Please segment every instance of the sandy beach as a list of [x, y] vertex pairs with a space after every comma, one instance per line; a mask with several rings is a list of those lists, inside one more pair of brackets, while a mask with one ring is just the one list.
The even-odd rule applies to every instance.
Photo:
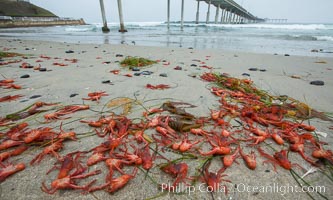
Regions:
[[[94, 128], [78, 121], [83, 120], [97, 120], [101, 115], [101, 111], [110, 111], [104, 115], [114, 112], [120, 115], [121, 109], [112, 109], [104, 107], [110, 100], [120, 97], [135, 98], [140, 105], [134, 104], [127, 118], [138, 121], [143, 118], [142, 113], [147, 109], [160, 107], [165, 101], [184, 102], [197, 106], [193, 108], [186, 108], [186, 111], [197, 117], [210, 116], [211, 111], [219, 108], [218, 98], [210, 92], [211, 84], [200, 79], [201, 75], [207, 72], [225, 73], [240, 79], [244, 78], [252, 80], [255, 86], [276, 96], [285, 95], [298, 100], [321, 112], [333, 113], [333, 78], [333, 57], [306, 57], [287, 55], [258, 54], [217, 50], [204, 50], [180, 48], [166, 48], [129, 45], [111, 45], [77, 44], [7, 39], [0, 39], [0, 51], [14, 52], [26, 55], [24, 57], [3, 58], [3, 62], [11, 60], [22, 60], [18, 62], [0, 66], [0, 79], [12, 79], [23, 89], [0, 89], [0, 98], [7, 95], [24, 95], [16, 101], [0, 102], [0, 117], [19, 111], [38, 101], [53, 103], [59, 102], [62, 106], [81, 104], [89, 105], [91, 109], [71, 114], [69, 119], [56, 120], [46, 123], [43, 115], [54, 110], [38, 114], [16, 122], [28, 122], [30, 128], [44, 127], [48, 126], [58, 131], [61, 121], [63, 130], [76, 132], [80, 139], [76, 141], [66, 141], [63, 148], [58, 154], [63, 155], [76, 151], [89, 151], [105, 140], [95, 135]], [[155, 198], [160, 199], [311, 199], [305, 192], [273, 192], [245, 191], [246, 186], [254, 187], [267, 186], [299, 186], [289, 171], [277, 166], [276, 173], [271, 164], [263, 164], [264, 158], [252, 147], [244, 147], [245, 152], [256, 151], [257, 157], [257, 166], [255, 170], [248, 170], [241, 158], [237, 159], [240, 164], [234, 164], [224, 172], [227, 176], [223, 178], [232, 182], [224, 181], [220, 184], [228, 186], [229, 192], [207, 192], [205, 187], [199, 188], [202, 183], [198, 181], [191, 192], [187, 191], [181, 194], [170, 192], [161, 193], [158, 184], [173, 182], [173, 178], [159, 169], [156, 164], [147, 174], [144, 170], [139, 170], [136, 176], [122, 189], [112, 194], [102, 191], [82, 195], [81, 190], [60, 190], [51, 195], [42, 191], [41, 186], [44, 181], [48, 188], [57, 175], [56, 170], [46, 175], [57, 159], [47, 154], [39, 164], [29, 165], [30, 161], [42, 151], [43, 147], [33, 146], [21, 155], [11, 158], [10, 162], [26, 162], [26, 169], [10, 177], [0, 184], [0, 199], [6, 200], [13, 199], [147, 199]], [[151, 66], [143, 68], [140, 72], [149, 71], [148, 75], [142, 72], [139, 76], [133, 75], [138, 72], [121, 67], [119, 62], [128, 56], [146, 58], [159, 61]], [[333, 150], [332, 122], [315, 119], [303, 121], [315, 126], [317, 132], [327, 133], [319, 136], [319, 140], [327, 142], [325, 149]], [[321, 193], [328, 199], [333, 196], [332, 181], [317, 170], [303, 179], [313, 186], [324, 186], [327, 190]], [[301, 176], [312, 166], [296, 153], [291, 152], [288, 157], [292, 163], [296, 163], [306, 169], [292, 168]], [[88, 168], [90, 172], [101, 168], [103, 173], [88, 180], [98, 179], [95, 185], [99, 185], [104, 182], [107, 169], [104, 163], [99, 163]], [[197, 158], [184, 160], [189, 166], [188, 177], [193, 176], [199, 171], [195, 168], [201, 163]], [[105, 91], [108, 96], [103, 96], [98, 102], [81, 99], [89, 97], [87, 93]], [[216, 172], [222, 167], [221, 160], [218, 156], [214, 158], [209, 170]], [[147, 84], [157, 85], [162, 84], [170, 85], [170, 89], [160, 90], [151, 90], [146, 88]], [[25, 62], [35, 67], [39, 65], [47, 71], [19, 68]], [[323, 86], [313, 85], [309, 82], [318, 80], [325, 81]], [[171, 158], [176, 159], [180, 155], [171, 151], [166, 153]], [[9, 126], [0, 127], [0, 134], [8, 131]], [[126, 173], [131, 173], [134, 168], [126, 168]], [[313, 194], [316, 199], [322, 198], [319, 194]], [[66, 66], [53, 65], [55, 63], [65, 64]], [[20, 78], [24, 75], [29, 75], [29, 78]], [[182, 70], [174, 70], [178, 65]], [[207, 143], [206, 151], [211, 148]], [[155, 149], [155, 142], [150, 146]], [[235, 185], [242, 186], [236, 190]], [[35, 94], [41, 97], [32, 98]], [[256, 67], [256, 71], [248, 70]], [[157, 163], [166, 163], [161, 160]]]

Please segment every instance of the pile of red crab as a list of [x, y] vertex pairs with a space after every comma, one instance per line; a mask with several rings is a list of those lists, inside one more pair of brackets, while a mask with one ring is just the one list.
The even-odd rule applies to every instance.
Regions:
[[[94, 136], [103, 138], [103, 142], [94, 148], [77, 151], [62, 155], [61, 150], [77, 140], [75, 131], [65, 132], [61, 125], [59, 130], [49, 127], [29, 128], [28, 122], [18, 123], [11, 126], [7, 123], [3, 126], [9, 127], [7, 131], [0, 133], [1, 142], [0, 147], [0, 183], [12, 175], [25, 169], [27, 163], [13, 163], [9, 160], [24, 153], [30, 148], [35, 146], [44, 147], [28, 165], [37, 165], [45, 159], [56, 159], [56, 164], [49, 172], [57, 170], [57, 176], [51, 178], [50, 183], [42, 183], [42, 190], [47, 193], [52, 194], [59, 190], [70, 189], [92, 192], [102, 190], [113, 193], [122, 188], [135, 177], [139, 169], [148, 171], [153, 168], [159, 168], [161, 172], [169, 174], [173, 181], [172, 186], [176, 186], [181, 183], [194, 184], [193, 180], [202, 181], [212, 188], [212, 191], [217, 190], [216, 186], [227, 180], [223, 179], [229, 168], [238, 167], [232, 164], [238, 159], [242, 159], [244, 164], [251, 170], [256, 170], [256, 156], [263, 156], [275, 168], [289, 170], [298, 165], [289, 161], [287, 154], [290, 150], [312, 165], [320, 168], [321, 162], [333, 163], [333, 152], [324, 148], [325, 142], [319, 141], [313, 134], [315, 127], [306, 124], [286, 117], [287, 110], [278, 105], [268, 105], [261, 101], [261, 97], [253, 93], [248, 93], [244, 91], [227, 89], [234, 83], [228, 80], [222, 83], [227, 87], [211, 87], [211, 92], [216, 96], [220, 106], [210, 112], [210, 116], [197, 117], [184, 110], [195, 106], [182, 102], [165, 102], [162, 106], [145, 111], [140, 121], [130, 119], [125, 116], [113, 114], [106, 114], [98, 117], [94, 120], [81, 120], [80, 122], [94, 131]], [[205, 160], [209, 163], [213, 159], [220, 159], [220, 170], [216, 173], [211, 172], [208, 164], [202, 165], [203, 170], [195, 176], [189, 173], [188, 163], [181, 159], [173, 160], [164, 153], [166, 148], [180, 155], [191, 155], [191, 158]], [[68, 105], [44, 116], [47, 122], [68, 119], [63, 116], [82, 110], [88, 111], [89, 105]], [[51, 106], [55, 104], [40, 102], [24, 113], [27, 117], [39, 111], [42, 106]], [[87, 100], [99, 101], [102, 96], [106, 96], [105, 91], [88, 96]], [[274, 152], [266, 149], [264, 143], [273, 142], [280, 148]], [[104, 183], [97, 183], [93, 177], [101, 173], [106, 175]], [[207, 81], [216, 81], [215, 75], [207, 73], [201, 77]], [[83, 185], [79, 179], [92, 179]], [[247, 80], [236, 80], [248, 84], [253, 84]], [[98, 170], [92, 170], [92, 166], [97, 166]]]

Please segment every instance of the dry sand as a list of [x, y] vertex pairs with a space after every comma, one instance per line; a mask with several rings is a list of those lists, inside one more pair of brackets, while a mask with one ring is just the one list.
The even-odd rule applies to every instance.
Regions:
[[[13, 79], [24, 88], [20, 90], [10, 90], [0, 89], [0, 97], [7, 95], [21, 94], [25, 96], [19, 100], [0, 104], [0, 116], [15, 112], [37, 101], [52, 102], [60, 102], [64, 105], [75, 104], [81, 104], [89, 92], [104, 91], [110, 96], [103, 97], [99, 103], [88, 101], [84, 103], [90, 105], [92, 110], [100, 111], [105, 103], [114, 98], [119, 97], [138, 98], [147, 108], [159, 106], [167, 100], [188, 102], [198, 107], [186, 110], [197, 116], [208, 116], [211, 109], [216, 109], [218, 105], [217, 98], [207, 89], [208, 83], [200, 80], [199, 75], [212, 70], [198, 66], [203, 65], [211, 66], [214, 72], [227, 73], [234, 77], [241, 78], [243, 73], [249, 73], [250, 77], [259, 88], [266, 90], [275, 95], [286, 95], [305, 102], [312, 107], [320, 111], [333, 112], [333, 78], [333, 58], [325, 58], [259, 54], [253, 54], [249, 53], [172, 48], [145, 47], [121, 45], [96, 45], [59, 43], [35, 41], [8, 40], [0, 39], [0, 49], [7, 48], [8, 51], [32, 55], [25, 61], [35, 66], [39, 64], [50, 71], [43, 72], [19, 68], [20, 63], [0, 66], [0, 74], [5, 77]], [[118, 199], [144, 199], [154, 197], [160, 194], [158, 187], [148, 179], [142, 171], [126, 187], [112, 195], [102, 191], [92, 194], [84, 195], [77, 191], [66, 190], [57, 192], [53, 195], [46, 194], [40, 190], [41, 183], [45, 181], [49, 185], [51, 180], [55, 177], [55, 173], [44, 175], [54, 165], [55, 159], [47, 156], [39, 165], [29, 166], [23, 171], [9, 178], [4, 182], [0, 184], [0, 199]], [[234, 184], [245, 186], [266, 186], [270, 185], [291, 186], [297, 186], [296, 182], [289, 172], [280, 168], [275, 173], [271, 165], [262, 165], [263, 158], [258, 157], [256, 170], [252, 171], [246, 168], [241, 160], [239, 165], [235, 165], [226, 171], [227, 179], [231, 180], [232, 184], [226, 183], [231, 190]], [[227, 194], [220, 192], [213, 194], [200, 191], [198, 183], [193, 194], [181, 194], [165, 193], [157, 199], [213, 199], [253, 199], [309, 199], [306, 193], [288, 192], [283, 196], [277, 192], [256, 192], [234, 191]], [[120, 68], [118, 61], [124, 59], [115, 55], [120, 54], [124, 56], [138, 56], [156, 60], [166, 60], [146, 69], [154, 74], [129, 77], [123, 75], [134, 72]], [[64, 121], [64, 129], [68, 130], [72, 128], [78, 133], [83, 133], [93, 130], [78, 122], [71, 122], [81, 117], [87, 119], [97, 119], [96, 113], [89, 111], [74, 114], [71, 119]], [[96, 137], [88, 137], [76, 142], [67, 142], [61, 154], [79, 150], [84, 151], [98, 145], [102, 140]], [[325, 186], [326, 190], [325, 197], [333, 197], [332, 182], [317, 171], [306, 178], [312, 185]], [[311, 120], [311, 124], [316, 126], [318, 131], [329, 133], [326, 138], [319, 138], [329, 143], [328, 149], [332, 149], [332, 130], [328, 130], [332, 124], [317, 120]], [[39, 124], [43, 119], [42, 114], [29, 121], [32, 127], [46, 126], [57, 127], [60, 122], [49, 124]], [[154, 84], [169, 84], [171, 89], [156, 91], [145, 89], [147, 83]], [[152, 169], [150, 175], [160, 183], [167, 180], [169, 176], [161, 173], [158, 169]], [[28, 163], [41, 149], [25, 152], [18, 160]], [[308, 169], [311, 167], [298, 156], [292, 153], [291, 159]], [[141, 107], [135, 105], [131, 118], [140, 117], [143, 111]], [[308, 84], [314, 80], [324, 80], [325, 86], [316, 86]], [[195, 174], [196, 160], [189, 162], [191, 167], [190, 174]], [[40, 59], [44, 62], [36, 63], [40, 55], [51, 56], [50, 60]], [[77, 63], [65, 62], [65, 58], [70, 59], [74, 58], [79, 59]], [[55, 62], [69, 63], [63, 67], [51, 65]], [[220, 169], [216, 161], [211, 167], [211, 171]], [[266, 69], [265, 72], [247, 70], [250, 68]], [[109, 72], [116, 69], [120, 69], [120, 74], [116, 75]], [[26, 73], [31, 77], [26, 79], [19, 78]], [[113, 84], [101, 84], [106, 80], [110, 80]], [[42, 95], [36, 99], [28, 99], [34, 95]], [[290, 75], [298, 75], [300, 79], [291, 78]], [[177, 66], [181, 66], [183, 70], [173, 70]], [[160, 77], [160, 73], [166, 73], [168, 77]], [[96, 169], [100, 168], [105, 169], [103, 165], [96, 165]], [[72, 54], [64, 53], [68, 50], [74, 50]], [[75, 93], [79, 94], [71, 99], [70, 95]], [[299, 174], [305, 173], [300, 170], [296, 169]], [[110, 60], [110, 64], [102, 63]], [[162, 64], [170, 61], [170, 65]], [[326, 61], [323, 63], [315, 63], [319, 61]], [[198, 67], [190, 66], [195, 63]], [[101, 182], [105, 179], [101, 176]]]

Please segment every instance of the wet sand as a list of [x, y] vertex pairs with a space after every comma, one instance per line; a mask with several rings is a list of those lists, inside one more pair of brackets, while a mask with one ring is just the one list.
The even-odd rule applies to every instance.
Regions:
[[[137, 98], [147, 108], [159, 106], [167, 100], [187, 102], [198, 107], [186, 110], [196, 116], [209, 116], [211, 109], [218, 109], [218, 100], [209, 90], [209, 84], [199, 79], [201, 74], [212, 71], [229, 74], [234, 77], [241, 78], [251, 78], [257, 87], [267, 91], [274, 95], [286, 95], [306, 103], [311, 107], [320, 111], [333, 112], [333, 78], [333, 58], [324, 58], [244, 53], [240, 52], [215, 51], [191, 49], [147, 47], [127, 45], [98, 45], [76, 44], [0, 39], [0, 49], [29, 55], [21, 62], [0, 66], [0, 73], [3, 77], [12, 79], [24, 88], [20, 90], [0, 89], [0, 96], [21, 94], [25, 96], [18, 100], [0, 103], [0, 110], [1, 116], [20, 110], [37, 101], [52, 102], [60, 102], [64, 105], [84, 103], [90, 105], [91, 110], [73, 114], [71, 119], [64, 120], [64, 129], [68, 130], [72, 128], [76, 133], [85, 133], [93, 130], [75, 120], [83, 118], [89, 120], [96, 119], [96, 111], [100, 111], [109, 100], [118, 97]], [[94, 199], [141, 199], [152, 198], [161, 193], [157, 185], [149, 180], [142, 171], [123, 189], [111, 195], [103, 191], [99, 191], [92, 194], [84, 195], [77, 191], [66, 190], [57, 192], [53, 195], [49, 195], [41, 191], [40, 186], [45, 181], [49, 184], [56, 174], [44, 175], [56, 163], [53, 157], [47, 156], [39, 165], [29, 166], [23, 171], [9, 178], [0, 185], [0, 199]], [[224, 183], [232, 190], [234, 184], [245, 186], [289, 185], [293, 186], [298, 185], [289, 172], [280, 168], [275, 173], [271, 165], [261, 165], [265, 159], [258, 156], [256, 168], [253, 172], [244, 166], [243, 161], [239, 158], [239, 165], [235, 165], [226, 171], [227, 177], [232, 183]], [[129, 77], [124, 75], [137, 73], [120, 67], [118, 62], [127, 56], [137, 56], [161, 61], [156, 64], [143, 70], [154, 72], [152, 74]], [[241, 190], [227, 193], [220, 192], [214, 193], [215, 199], [226, 199], [230, 197], [234, 199], [281, 199], [281, 192], [248, 192]], [[66, 143], [61, 155], [77, 150], [86, 151], [99, 144], [102, 140], [97, 137], [88, 137], [75, 141]], [[195, 187], [195, 192], [188, 194], [179, 194], [167, 193], [157, 199], [212, 199], [211, 193], [200, 191], [200, 182]], [[328, 189], [332, 187], [332, 182], [317, 171], [305, 179], [314, 185], [325, 186], [326, 190], [325, 196], [330, 197], [333, 193]], [[318, 138], [329, 143], [327, 149], [332, 149], [331, 123], [313, 119], [310, 124], [316, 126], [318, 131], [328, 133], [327, 137]], [[88, 101], [83, 102], [82, 98], [86, 98], [88, 92], [105, 91], [110, 96], [102, 97], [99, 103]], [[49, 124], [40, 124], [43, 119], [43, 114], [28, 120], [32, 127], [50, 126], [59, 128], [60, 121]], [[28, 163], [42, 150], [37, 148], [27, 152], [14, 160]], [[289, 199], [309, 199], [306, 193], [287, 192], [282, 198]], [[152, 170], [151, 175], [161, 184], [169, 176], [160, 172], [158, 168]], [[144, 87], [148, 84], [165, 84], [170, 85], [171, 89], [161, 90], [149, 90]], [[31, 69], [23, 69], [19, 67], [24, 61], [34, 66], [40, 65], [48, 70], [44, 72]], [[298, 156], [292, 154], [290, 159], [308, 170], [311, 166]], [[144, 111], [142, 107], [136, 105], [129, 117], [134, 119], [140, 117]], [[316, 86], [309, 83], [315, 80], [321, 80], [325, 82], [325, 86]], [[196, 161], [192, 160], [188, 162], [190, 166], [196, 166]], [[96, 165], [92, 169], [103, 169], [104, 165]], [[64, 59], [79, 59], [75, 64]], [[67, 64], [67, 66], [55, 66], [55, 62]], [[210, 168], [218, 170], [218, 164], [214, 163]], [[120, 70], [119, 74], [110, 73], [111, 70]], [[50, 57], [50, 59], [40, 58], [41, 54]], [[192, 167], [189, 174], [193, 174], [197, 171]], [[42, 95], [35, 99], [29, 99], [34, 95]], [[19, 78], [29, 73], [30, 78]], [[183, 70], [174, 70], [178, 65]], [[257, 71], [250, 71], [249, 68], [257, 68]], [[102, 84], [108, 80], [113, 84]], [[292, 74], [300, 78], [291, 78]], [[244, 72], [251, 76], [243, 76]], [[167, 77], [159, 76], [166, 73]], [[74, 53], [65, 53], [70, 50]], [[69, 97], [73, 94], [77, 96]]]

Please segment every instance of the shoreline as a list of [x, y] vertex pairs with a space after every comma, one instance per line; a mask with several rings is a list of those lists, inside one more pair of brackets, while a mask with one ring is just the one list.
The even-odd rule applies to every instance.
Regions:
[[[306, 56], [333, 57], [332, 51], [331, 34], [332, 27], [320, 24], [316, 25], [304, 25], [300, 27], [296, 24], [291, 27], [283, 27], [287, 25], [276, 25], [258, 24], [253, 28], [249, 27], [239, 28], [236, 25], [224, 28], [223, 25], [218, 24], [211, 27], [192, 27], [190, 26], [181, 31], [177, 25], [171, 25], [169, 32], [166, 26], [159, 22], [150, 23], [146, 22], [138, 23], [127, 24], [128, 33], [124, 34], [118, 33], [118, 28], [119, 24], [110, 24], [111, 31], [107, 34], [103, 34], [101, 30], [101, 24], [94, 24], [79, 26], [62, 26], [39, 28], [34, 28], [0, 29], [0, 33], [1, 37], [17, 39], [18, 38], [29, 40], [38, 40], [73, 43], [102, 44], [123, 44], [144, 46], [167, 47], [178, 47], [200, 49], [211, 49], [259, 53], [300, 55]], [[301, 34], [297, 33], [302, 30], [306, 30]], [[323, 33], [320, 33], [322, 29]]]
[[[226, 73], [233, 77], [251, 79], [257, 87], [275, 96], [286, 95], [306, 103], [311, 107], [319, 111], [332, 112], [333, 88], [332, 71], [333, 58], [327, 57], [287, 56], [281, 55], [261, 54], [219, 50], [198, 50], [198, 49], [154, 47], [127, 45], [89, 44], [67, 43], [6, 39], [0, 38], [0, 49], [27, 55], [27, 58], [10, 58], [5, 60], [23, 59], [21, 62], [0, 66], [0, 73], [3, 77], [14, 79], [16, 83], [23, 86], [22, 90], [9, 90], [1, 89], [0, 96], [18, 94], [25, 95], [20, 100], [0, 103], [1, 116], [20, 110], [37, 101], [52, 102], [60, 102], [64, 105], [85, 103], [90, 106], [92, 111], [81, 114], [73, 115], [71, 119], [64, 120], [64, 130], [72, 129], [79, 133], [85, 133], [94, 130], [79, 123], [78, 119], [95, 120], [99, 117], [98, 113], [110, 99], [125, 97], [138, 99], [146, 108], [157, 107], [167, 100], [178, 101], [189, 103], [198, 107], [185, 109], [196, 116], [209, 116], [212, 109], [218, 109], [218, 100], [209, 90], [210, 84], [201, 80], [199, 76], [206, 72]], [[35, 166], [28, 166], [27, 169], [11, 177], [1, 184], [0, 198], [5, 200], [15, 198], [38, 199], [90, 199], [94, 196], [80, 194], [80, 191], [70, 190], [49, 195], [41, 191], [40, 186], [42, 182], [46, 181], [47, 185], [56, 174], [44, 175], [54, 165], [56, 159], [47, 155], [42, 162]], [[246, 168], [242, 160], [226, 171], [227, 177], [232, 183], [223, 182], [223, 185], [233, 188], [235, 184], [242, 186], [298, 185], [289, 172], [279, 167], [275, 173], [271, 165], [261, 165], [265, 159], [258, 155], [257, 160], [257, 169], [253, 171]], [[160, 194], [158, 186], [145, 178], [145, 174], [139, 170], [138, 176], [125, 187], [112, 195], [112, 199], [144, 199], [154, 197]], [[140, 70], [154, 72], [147, 75], [135, 76], [133, 71], [120, 67], [119, 62], [127, 56], [136, 56], [160, 61], [154, 65]], [[281, 199], [281, 193], [249, 192], [241, 192], [233, 191], [233, 193], [218, 192], [213, 195], [217, 198], [254, 199]], [[63, 154], [78, 150], [82, 151], [87, 150], [100, 143], [101, 138], [95, 137], [87, 137], [74, 142], [70, 141], [60, 153]], [[170, 191], [157, 199], [186, 199], [190, 198], [197, 199], [211, 198], [211, 192], [201, 192], [198, 187], [192, 194], [176, 195]], [[328, 188], [333, 184], [323, 176], [319, 171], [307, 177], [317, 185], [322, 185]], [[317, 126], [317, 131], [329, 133], [332, 123], [311, 118], [311, 125]], [[155, 166], [150, 175], [160, 183], [172, 182], [171, 176], [160, 173], [159, 169]], [[109, 96], [103, 96], [99, 102], [83, 101], [82, 97], [86, 99], [88, 92], [105, 91]], [[40, 124], [43, 119], [43, 113], [28, 121], [35, 127], [46, 126], [59, 127], [60, 121], [50, 124]], [[291, 163], [299, 163], [308, 170], [311, 166], [294, 153], [290, 153]], [[152, 91], [145, 88], [146, 84], [166, 84], [172, 87], [168, 89]], [[287, 199], [299, 198], [309, 199], [306, 193], [297, 193], [289, 192], [283, 195]], [[143, 108], [136, 105], [128, 117], [138, 119], [142, 116]], [[20, 161], [30, 161], [42, 149], [29, 152], [20, 157]], [[41, 65], [46, 71], [19, 68], [25, 62], [33, 66]], [[327, 149], [332, 149], [333, 139], [330, 133], [326, 137], [318, 137], [328, 143]], [[99, 191], [93, 194], [100, 199], [110, 198], [110, 193]], [[216, 159], [209, 171], [216, 171], [220, 169], [220, 159]], [[314, 86], [309, 83], [314, 80], [324, 80], [325, 86]], [[192, 160], [188, 166], [196, 166], [198, 161]], [[327, 190], [325, 196], [332, 196], [332, 191]], [[191, 168], [188, 173], [194, 174], [197, 169]], [[106, 168], [102, 163], [95, 169]], [[67, 64], [65, 66], [53, 65], [55, 63]], [[19, 78], [28, 73], [29, 78]], [[119, 73], [110, 73], [114, 70], [119, 70]], [[251, 148], [246, 146], [246, 151], [250, 152]], [[295, 74], [300, 78], [291, 78]], [[102, 81], [111, 81], [103, 85]], [[41, 95], [36, 98], [30, 98], [35, 95]], [[248, 70], [257, 67], [256, 71]], [[178, 66], [182, 70], [174, 70]], [[125, 76], [130, 73], [133, 77]], [[168, 76], [159, 76], [164, 73]], [[16, 189], [11, 190], [14, 184]], [[102, 176], [99, 180], [104, 180]]]

